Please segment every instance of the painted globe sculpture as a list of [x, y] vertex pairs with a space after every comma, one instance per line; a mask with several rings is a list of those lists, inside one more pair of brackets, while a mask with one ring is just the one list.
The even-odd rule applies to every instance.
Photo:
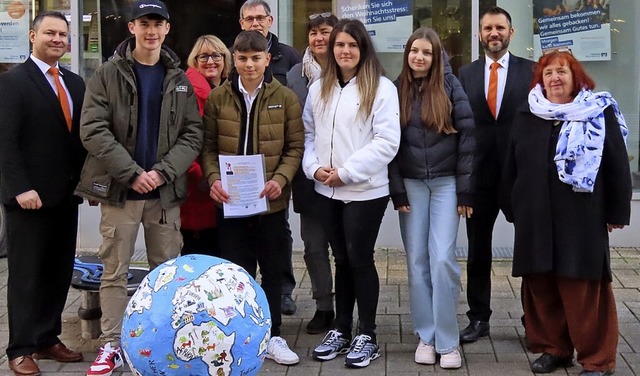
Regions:
[[156, 268], [145, 277], [130, 300], [124, 313], [121, 340], [126, 359], [135, 375], [253, 375], [257, 374], [265, 358], [268, 341], [270, 337], [271, 320], [266, 297], [261, 287], [244, 269], [223, 259], [202, 255], [186, 255], [167, 261]]

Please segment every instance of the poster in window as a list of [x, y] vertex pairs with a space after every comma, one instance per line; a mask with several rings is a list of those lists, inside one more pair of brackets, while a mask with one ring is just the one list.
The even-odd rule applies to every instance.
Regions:
[[611, 46], [610, 7], [613, 0], [533, 0], [534, 42], [534, 56], [536, 60], [545, 50], [558, 49], [568, 49], [578, 60], [585, 61], [611, 60]]
[[10, 1], [0, 1], [0, 63], [21, 63], [25, 61], [29, 54], [29, 41], [28, 37], [29, 27], [29, 19], [28, 2], [23, 0], [14, 0]]
[[337, 17], [356, 19], [362, 21], [368, 31], [377, 52], [403, 52], [406, 41], [411, 34], [413, 30], [412, 0], [337, 0]]

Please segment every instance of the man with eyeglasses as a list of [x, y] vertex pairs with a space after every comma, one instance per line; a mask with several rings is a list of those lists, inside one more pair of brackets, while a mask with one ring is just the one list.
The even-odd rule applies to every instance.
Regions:
[[271, 56], [271, 61], [269, 67], [274, 77], [284, 85], [287, 85], [286, 74], [293, 66], [302, 61], [300, 54], [292, 47], [283, 43], [280, 43], [277, 36], [269, 31], [274, 21], [269, 4], [263, 0], [249, 0], [244, 3], [240, 9], [240, 25], [242, 30], [256, 30], [261, 32], [268, 40], [268, 51]]
[[[263, 0], [248, 0], [240, 7], [240, 24], [242, 30], [256, 30], [260, 32], [267, 38], [268, 44], [268, 49], [271, 59], [269, 65], [269, 69], [274, 77], [286, 87], [287, 83], [286, 75], [292, 67], [302, 61], [300, 54], [292, 47], [278, 41], [278, 37], [269, 31], [273, 23], [273, 18], [269, 4]], [[293, 273], [292, 258], [292, 241], [291, 239], [289, 250], [289, 263], [283, 276], [281, 312], [286, 315], [293, 315], [297, 309], [296, 305], [291, 296], [296, 283]], [[288, 232], [291, 237], [291, 232], [289, 227]]]

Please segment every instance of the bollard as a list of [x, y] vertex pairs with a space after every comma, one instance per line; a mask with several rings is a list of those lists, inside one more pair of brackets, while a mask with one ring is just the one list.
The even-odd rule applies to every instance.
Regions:
[[102, 314], [100, 304], [99, 292], [96, 290], [83, 290], [81, 294], [81, 305], [78, 309], [78, 315], [81, 320], [81, 334], [83, 339], [95, 339], [99, 337], [101, 333], [100, 320]]

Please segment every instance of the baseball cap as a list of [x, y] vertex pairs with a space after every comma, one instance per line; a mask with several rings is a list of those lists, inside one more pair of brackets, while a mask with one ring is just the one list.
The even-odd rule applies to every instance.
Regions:
[[131, 20], [139, 18], [146, 15], [155, 14], [160, 16], [169, 21], [169, 16], [168, 11], [166, 5], [162, 2], [158, 0], [139, 0], [133, 3]]

